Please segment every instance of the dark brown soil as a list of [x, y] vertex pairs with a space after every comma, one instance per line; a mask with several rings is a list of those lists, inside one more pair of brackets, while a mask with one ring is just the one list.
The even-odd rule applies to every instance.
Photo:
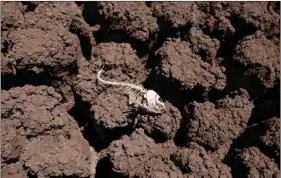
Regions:
[[249, 147], [247, 148], [242, 148], [244, 149], [234, 151], [232, 157], [233, 160], [229, 163], [233, 168], [232, 170], [233, 176], [238, 177], [246, 177], [253, 178], [257, 177], [266, 178], [271, 177], [276, 178], [280, 176], [280, 171], [277, 164], [272, 160], [270, 159], [259, 150], [259, 148], [255, 147]]
[[[74, 177], [96, 178], [107, 177], [132, 177], [169, 178], [200, 177], [204, 178], [277, 177], [280, 173], [280, 76], [280, 60], [279, 2], [76, 2], [28, 2], [1, 2], [1, 152], [1, 173], [3, 177], [33, 178]], [[106, 71], [103, 75], [104, 79], [140, 84], [149, 89], [155, 90], [165, 102], [167, 110], [159, 115], [148, 114], [137, 110], [128, 105], [128, 99], [119, 88], [111, 88], [97, 82], [96, 74], [102, 68]]]

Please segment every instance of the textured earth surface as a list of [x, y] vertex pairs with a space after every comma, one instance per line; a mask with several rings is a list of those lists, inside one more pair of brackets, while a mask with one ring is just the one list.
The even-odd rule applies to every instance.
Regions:
[[[187, 178], [236, 178], [277, 177], [280, 173], [280, 60], [279, 2], [39, 2], [1, 2], [1, 175], [6, 178], [40, 178], [69, 177], [99, 178], [108, 177]], [[111, 88], [97, 82], [96, 74], [102, 68], [107, 71], [103, 74], [103, 79], [141, 84], [146, 88], [155, 90], [165, 102], [166, 111], [159, 115], [155, 115], [133, 110], [128, 104], [128, 99], [119, 88]]]

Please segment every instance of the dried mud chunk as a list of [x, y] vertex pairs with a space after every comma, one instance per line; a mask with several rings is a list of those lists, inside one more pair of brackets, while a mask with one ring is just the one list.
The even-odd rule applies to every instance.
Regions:
[[210, 61], [216, 57], [216, 54], [220, 46], [220, 42], [217, 39], [213, 38], [213, 39], [209, 37], [210, 36], [204, 34], [202, 30], [197, 29], [193, 27], [192, 27], [189, 32], [188, 34], [185, 38], [191, 43], [191, 48], [196, 54], [201, 55], [202, 58], [206, 60], [204, 61]]
[[100, 14], [109, 25], [110, 29], [115, 30], [120, 30], [125, 32], [133, 38], [144, 42], [150, 40], [151, 36], [155, 35], [158, 30], [157, 19], [153, 17], [150, 9], [146, 6], [145, 2], [100, 2], [97, 4]]
[[279, 13], [273, 12], [275, 11], [270, 11], [270, 9], [268, 5], [269, 2], [245, 2], [243, 3], [239, 2], [235, 2], [239, 4], [237, 5], [234, 4], [232, 7], [233, 7], [232, 13], [236, 15], [242, 22], [246, 23], [245, 26], [249, 26], [262, 31], [266, 32], [270, 34], [276, 34], [276, 35], [280, 33], [279, 26], [279, 22], [280, 18]]
[[161, 60], [160, 62], [162, 75], [164, 75], [166, 78], [175, 79], [183, 85], [188, 88], [192, 89], [197, 85], [201, 86], [205, 89], [215, 88], [216, 89], [221, 90], [225, 87], [226, 83], [226, 78], [218, 65], [214, 64], [210, 65], [210, 64], [201, 60], [200, 56], [194, 54], [191, 49], [189, 43], [184, 41], [179, 42], [175, 41], [168, 41], [158, 50], [157, 54]]
[[100, 94], [97, 98], [97, 102], [95, 106], [94, 104], [91, 109], [94, 113], [94, 119], [97, 124], [110, 129], [117, 127], [123, 127], [127, 126], [131, 121], [132, 123], [131, 119], [127, 118], [128, 113], [125, 112], [128, 111], [127, 100], [126, 96], [119, 91], [114, 90], [111, 92], [104, 92]]
[[45, 135], [50, 134], [55, 135], [68, 134], [68, 128], [73, 127], [72, 119], [62, 107], [58, 106], [62, 98], [59, 94], [55, 92], [53, 88], [44, 86], [35, 87], [26, 85], [27, 86], [14, 88], [8, 91], [1, 90], [1, 95], [2, 99], [1, 104], [2, 130], [1, 128], [2, 148], [2, 161], [8, 162], [10, 159], [17, 160], [23, 147], [25, 146], [27, 139], [35, 137], [39, 135]]
[[280, 57], [279, 47], [269, 40], [263, 35], [259, 33], [246, 37], [236, 46], [236, 52], [234, 56], [234, 60], [242, 64], [245, 68], [245, 75], [250, 76], [257, 78], [260, 83], [266, 88], [272, 88], [275, 84], [276, 80], [279, 80], [280, 71], [279, 62], [279, 55]]
[[2, 98], [1, 105], [2, 103], [1, 114], [4, 125], [8, 127], [18, 128], [15, 130], [17, 134], [29, 137], [35, 137], [39, 135], [45, 135], [50, 134], [54, 135], [67, 134], [69, 127], [76, 127], [74, 121], [68, 114], [60, 105], [62, 98], [52, 87], [42, 86], [36, 87], [27, 85], [23, 87], [17, 87], [12, 89], [8, 91], [2, 91]]
[[73, 82], [73, 85], [76, 93], [81, 96], [82, 100], [82, 101], [86, 102], [90, 104], [94, 104], [97, 97], [100, 91], [98, 88], [96, 76], [97, 74], [94, 69], [93, 71], [94, 65], [86, 65], [88, 66], [84, 66], [79, 69], [78, 73]]
[[60, 28], [64, 28], [67, 30], [69, 27], [73, 18], [73, 17], [77, 17], [82, 18], [82, 13], [81, 11], [75, 2], [43, 2], [39, 4], [38, 5], [34, 11], [26, 13], [24, 17], [25, 18], [25, 22], [24, 27], [27, 28], [38, 28], [43, 30], [44, 31], [54, 30]]
[[40, 29], [44, 31], [55, 31], [62, 28], [73, 33], [77, 34], [81, 41], [81, 46], [84, 55], [88, 58], [90, 58], [91, 52], [90, 46], [94, 43], [90, 28], [88, 24], [84, 20], [82, 16], [82, 11], [75, 2], [42, 2], [38, 3], [34, 2], [24, 2], [27, 4], [27, 8], [34, 8], [34, 10], [29, 12], [25, 14], [24, 18], [25, 22], [22, 28], [36, 28]]
[[192, 2], [153, 2], [152, 5], [153, 11], [156, 17], [160, 18], [164, 18], [173, 28], [177, 28], [184, 27], [188, 25], [190, 25], [195, 26], [199, 24], [202, 19], [201, 18], [201, 14], [197, 7], [196, 3]]
[[232, 172], [234, 173], [235, 177], [240, 177], [257, 178], [255, 177], [264, 178], [268, 178], [270, 177], [275, 178], [279, 177], [280, 173], [280, 172], [277, 165], [270, 159], [262, 153], [260, 151], [257, 147], [251, 147], [247, 148], [235, 151], [232, 162], [231, 163], [233, 171]]
[[171, 160], [181, 169], [184, 174], [185, 177], [191, 177], [212, 178], [221, 178], [219, 177], [231, 178], [232, 176], [230, 172], [230, 168], [219, 161], [214, 159], [208, 155], [204, 148], [194, 143], [191, 143], [188, 147], [180, 150], [178, 150], [171, 154]]
[[28, 144], [27, 144], [22, 153], [21, 158], [25, 166], [31, 175], [37, 175], [37, 177], [58, 177], [69, 176], [86, 177], [90, 175], [89, 168], [90, 170], [90, 165], [87, 160], [89, 157], [89, 151], [87, 147], [83, 147], [83, 144], [80, 143], [81, 141], [74, 138], [70, 139], [63, 137], [55, 138], [51, 136], [44, 136], [33, 140]]
[[23, 168], [21, 164], [17, 163], [13, 163], [6, 166], [3, 166], [2, 170], [2, 174], [1, 175], [6, 178], [28, 178], [27, 174]]
[[[142, 61], [137, 57], [136, 52], [128, 43], [101, 43], [94, 49], [93, 53], [94, 59], [96, 64], [97, 64], [96, 68], [102, 66], [100, 66], [102, 63], [109, 68], [113, 70], [117, 68], [121, 68], [123, 73], [125, 74], [130, 78], [134, 78], [138, 75], [138, 80], [141, 82], [145, 80], [148, 73], [145, 68], [145, 61]], [[100, 70], [100, 68], [97, 69]]]
[[[2, 162], [8, 160], [7, 157], [18, 163], [23, 163], [23, 166], [27, 168], [30, 174], [35, 175], [38, 177], [46, 177], [47, 174], [60, 176], [67, 175], [79, 175], [83, 177], [89, 176], [90, 163], [88, 161], [88, 154], [90, 154], [89, 146], [79, 130], [78, 124], [68, 114], [62, 106], [61, 103], [62, 99], [61, 95], [55, 92], [54, 88], [45, 86], [37, 86], [37, 87], [26, 85], [23, 87], [19, 87], [13, 88], [7, 91], [2, 90], [1, 113], [3, 126], [1, 130], [2, 145]], [[79, 153], [80, 158], [73, 153]], [[38, 159], [39, 161], [41, 165], [38, 165]], [[73, 154], [76, 158], [71, 157]], [[77, 164], [75, 165], [75, 160]]]
[[170, 103], [166, 102], [165, 105], [167, 109], [167, 111], [162, 113], [159, 115], [152, 116], [148, 115], [138, 115], [135, 119], [137, 123], [137, 125], [141, 127], [150, 135], [156, 140], [161, 141], [174, 138], [175, 135], [180, 126], [181, 115], [178, 109], [171, 105]]
[[49, 72], [53, 74], [59, 75], [59, 73], [67, 72], [67, 71], [76, 66], [76, 61], [81, 55], [79, 40], [76, 36], [68, 32], [63, 29], [58, 29], [55, 31], [50, 31], [46, 32], [39, 29], [20, 29], [10, 33], [9, 37], [14, 45], [11, 50], [7, 56], [9, 63], [14, 66], [18, 70], [29, 70], [38, 73]]
[[245, 90], [241, 89], [240, 91], [232, 93], [225, 98], [217, 101], [215, 104], [208, 101], [203, 103], [193, 102], [186, 107], [186, 111], [190, 117], [186, 128], [187, 130], [187, 139], [190, 141], [196, 142], [210, 149], [216, 149], [229, 141], [236, 139], [244, 130], [247, 126], [248, 121], [251, 115], [251, 112], [253, 108], [253, 104], [248, 100], [249, 96]]
[[204, 26], [200, 29], [204, 29], [204, 32], [210, 33], [216, 36], [220, 41], [224, 42], [228, 37], [232, 36], [235, 32], [235, 30], [231, 23], [229, 19], [231, 19], [231, 15], [230, 11], [232, 6], [231, 2], [197, 2], [198, 8], [203, 12], [202, 17], [204, 20]]
[[122, 176], [133, 177], [143, 177], [158, 178], [163, 177], [167, 178], [178, 177], [183, 177], [180, 171], [169, 159], [169, 154], [166, 148], [161, 148], [161, 146], [157, 146], [153, 140], [145, 135], [143, 129], [138, 129], [130, 136], [123, 136], [120, 140], [112, 142], [109, 148], [110, 161], [113, 166], [113, 173], [121, 174]]
[[20, 26], [24, 21], [23, 12], [24, 14], [24, 7], [21, 2], [1, 2], [1, 34], [3, 30], [4, 31], [8, 30], [12, 28], [16, 28]]

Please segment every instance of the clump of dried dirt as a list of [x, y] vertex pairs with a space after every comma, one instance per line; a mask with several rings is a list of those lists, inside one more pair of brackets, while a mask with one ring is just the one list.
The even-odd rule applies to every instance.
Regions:
[[[28, 5], [24, 5], [20, 3], [10, 3], [4, 4], [2, 16], [3, 25], [1, 26], [2, 34], [5, 40], [0, 42], [6, 46], [4, 57], [0, 60], [4, 62], [3, 69], [8, 68], [12, 69], [14, 76], [17, 71], [31, 71], [36, 74], [45, 73], [52, 76], [54, 75], [60, 77], [70, 71], [75, 69], [77, 61], [82, 58], [82, 49], [80, 47], [80, 42], [77, 36], [71, 33], [68, 29], [75, 28], [73, 21], [78, 18], [82, 18], [81, 12], [76, 4], [72, 2], [52, 3], [54, 2], [44, 2], [37, 5], [34, 11], [28, 11]], [[88, 28], [84, 22], [83, 26], [78, 27], [81, 29]], [[12, 75], [12, 73], [4, 73], [8, 75]], [[89, 34], [84, 34], [84, 36], [89, 36]]]
[[156, 17], [160, 17], [165, 19], [165, 20], [170, 26], [174, 28], [178, 28], [183, 27], [188, 25], [197, 26], [201, 21], [200, 22], [201, 16], [200, 11], [198, 11], [196, 3], [192, 2], [183, 2], [177, 3], [179, 2], [153, 2], [151, 6]]
[[173, 163], [169, 158], [169, 150], [157, 145], [152, 139], [145, 135], [144, 131], [142, 129], [138, 129], [129, 136], [124, 136], [119, 140], [112, 143], [109, 147], [109, 158], [112, 165], [112, 169], [113, 173], [117, 174], [121, 174], [122, 176], [135, 177], [133, 176], [142, 177], [146, 177], [144, 176], [153, 177], [178, 177], [182, 175], [180, 171]]
[[[272, 41], [268, 39], [260, 32], [256, 33], [258, 34], [251, 35], [244, 38], [237, 44], [235, 55], [233, 56], [234, 60], [240, 63], [245, 69], [244, 74], [246, 76], [254, 77], [258, 82], [260, 84], [266, 89], [275, 87], [276, 82], [280, 80], [280, 67], [279, 69], [280, 61], [279, 63], [280, 50], [279, 46], [275, 45]], [[257, 83], [255, 86], [258, 87]]]
[[250, 177], [248, 178], [260, 177], [264, 178], [271, 177], [278, 177], [280, 174], [280, 170], [278, 169], [278, 165], [276, 164], [270, 159], [262, 153], [260, 151], [257, 147], [248, 147], [250, 148], [245, 148], [240, 150], [236, 150], [233, 154], [233, 159], [231, 163], [233, 169], [232, 171], [234, 176], [237, 177]]
[[250, 118], [253, 105], [249, 100], [249, 96], [245, 90], [240, 90], [232, 93], [225, 98], [212, 103], [208, 101], [203, 103], [193, 102], [186, 106], [186, 111], [189, 116], [186, 127], [187, 133], [186, 137], [188, 141], [196, 142], [205, 146], [211, 149], [216, 149], [225, 144], [229, 141], [233, 140], [240, 136], [242, 132], [246, 129], [248, 121]]
[[278, 35], [280, 34], [279, 25], [280, 14], [276, 11], [278, 9], [274, 9], [274, 3], [252, 2], [254, 3], [243, 3], [239, 2], [238, 5], [236, 5], [232, 6], [232, 13], [240, 20], [241, 24], [245, 25], [245, 27], [250, 28], [252, 28], [266, 32], [269, 36], [272, 35]]
[[2, 171], [4, 175], [6, 170], [8, 175], [10, 171], [9, 167], [16, 167], [9, 163], [17, 164], [18, 173], [11, 173], [14, 175], [32, 175], [41, 177], [64, 176], [62, 175], [73, 176], [86, 177], [90, 175], [90, 152], [88, 143], [84, 140], [76, 122], [67, 113], [61, 104], [62, 97], [52, 87], [42, 86], [35, 87], [26, 85], [27, 86], [14, 88], [7, 91], [2, 91], [1, 112], [2, 119], [1, 130], [2, 143], [1, 141], [2, 153], [1, 162], [3, 166], [9, 166]]
[[126, 136], [122, 137], [121, 140], [112, 143], [109, 148], [109, 159], [113, 166], [113, 173], [131, 177], [137, 176], [140, 177], [186, 177], [190, 176], [203, 177], [220, 177], [222, 176], [231, 177], [230, 170], [226, 165], [217, 160], [212, 158], [203, 148], [194, 143], [190, 145], [186, 148], [180, 149], [169, 143], [165, 144], [157, 145], [152, 139], [145, 135], [143, 129], [137, 129], [130, 137]]
[[[25, 9], [21, 2], [17, 2], [11, 3], [7, 2], [3, 2], [2, 4], [1, 2], [1, 31], [6, 31], [9, 29], [16, 28], [20, 26], [21, 26], [24, 21], [24, 13]], [[0, 36], [4, 35], [3, 36], [5, 37], [5, 33]]]
[[190, 143], [187, 147], [187, 148], [180, 149], [176, 151], [175, 151], [171, 154], [171, 158], [176, 165], [180, 168], [186, 177], [192, 176], [199, 177], [213, 177], [211, 178], [220, 177], [225, 177], [230, 178], [232, 177], [230, 171], [231, 169], [227, 166], [214, 158], [207, 153], [204, 148], [194, 143]]
[[157, 54], [160, 58], [160, 64], [161, 74], [167, 78], [173, 80], [173, 79], [181, 83], [185, 88], [192, 89], [197, 86], [200, 86], [207, 90], [214, 88], [220, 90], [224, 88], [226, 84], [226, 78], [218, 65], [214, 63], [212, 65], [208, 63], [203, 61], [200, 56], [193, 53], [188, 42], [182, 41], [171, 41], [164, 43], [162, 47], [157, 51]]
[[[33, 28], [31, 29], [22, 29], [16, 30], [12, 32], [8, 35], [9, 40], [14, 44], [5, 59], [7, 59], [9, 64], [13, 66], [17, 70], [30, 70], [38, 74], [38, 73], [51, 72], [55, 75], [62, 75], [63, 72], [67, 71], [71, 68], [75, 67], [77, 59], [82, 58], [79, 43], [79, 39], [74, 35], [70, 33], [66, 33], [64, 29], [57, 29], [53, 31], [43, 31], [37, 28]], [[45, 51], [45, 53], [41, 53], [41, 51]], [[34, 42], [30, 43], [30, 40]]]
[[196, 54], [200, 55], [202, 59], [203, 60], [209, 62], [213, 61], [216, 58], [217, 52], [220, 46], [220, 42], [216, 38], [212, 38], [204, 33], [203, 31], [198, 29], [194, 27], [192, 27], [189, 32], [185, 35], [184, 39], [190, 42], [191, 44], [191, 48], [194, 52]]
[[166, 112], [165, 112], [161, 115], [152, 116], [147, 114], [141, 115], [137, 115], [135, 119], [137, 123], [136, 124], [144, 129], [150, 136], [156, 140], [161, 142], [165, 141], [169, 139], [173, 139], [180, 126], [181, 115], [179, 111], [176, 107], [172, 106], [171, 103], [165, 102], [166, 110]]
[[28, 178], [27, 174], [22, 166], [22, 165], [16, 163], [12, 163], [10, 164], [9, 164], [5, 166], [3, 166], [1, 175], [4, 177], [8, 177], [23, 178]]
[[114, 31], [115, 30], [119, 30], [128, 34], [130, 37], [143, 42], [151, 40], [152, 37], [155, 36], [158, 29], [157, 19], [154, 16], [153, 18], [151, 9], [146, 6], [145, 2], [97, 2], [97, 9], [104, 22], [101, 22], [106, 24], [106, 28], [108, 26], [110, 30]]

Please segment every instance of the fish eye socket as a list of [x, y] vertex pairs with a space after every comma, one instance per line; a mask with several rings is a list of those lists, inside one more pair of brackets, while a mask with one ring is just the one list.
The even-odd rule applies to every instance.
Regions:
[[157, 99], [158, 101], [163, 103], [163, 101], [159, 96]]

